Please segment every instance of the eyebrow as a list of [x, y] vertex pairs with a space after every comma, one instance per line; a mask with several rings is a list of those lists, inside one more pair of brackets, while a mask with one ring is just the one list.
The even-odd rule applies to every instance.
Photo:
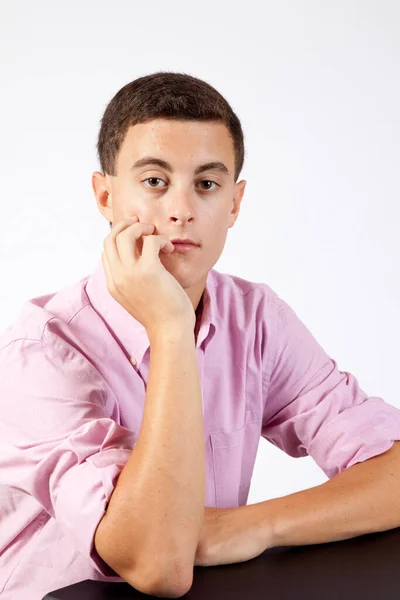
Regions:
[[[131, 168], [131, 170], [145, 166], [152, 165], [158, 166], [172, 173], [173, 173], [173, 169], [171, 165], [167, 162], [161, 159], [155, 157], [147, 156], [149, 157], [144, 157], [135, 162]], [[196, 168], [194, 174], [197, 175], [203, 172], [211, 170], [215, 170], [227, 175], [229, 175], [229, 171], [225, 164], [219, 161], [212, 161], [201, 165]]]

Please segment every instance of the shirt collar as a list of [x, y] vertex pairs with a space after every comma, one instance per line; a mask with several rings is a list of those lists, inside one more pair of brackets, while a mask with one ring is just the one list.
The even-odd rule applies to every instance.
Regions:
[[[107, 282], [102, 261], [101, 259], [85, 286], [85, 290], [91, 305], [104, 321], [122, 346], [129, 359], [139, 368], [143, 358], [150, 346], [146, 328], [138, 321], [115, 300], [108, 291]], [[196, 345], [198, 349], [207, 339], [207, 345], [215, 333], [215, 296], [213, 292], [216, 285], [214, 270], [210, 269], [203, 294], [203, 309], [201, 317], [201, 322]]]

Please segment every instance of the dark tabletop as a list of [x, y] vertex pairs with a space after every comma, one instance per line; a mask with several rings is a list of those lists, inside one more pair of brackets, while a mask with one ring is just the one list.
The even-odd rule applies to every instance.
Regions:
[[[361, 536], [344, 541], [300, 547], [280, 547], [267, 550], [259, 556], [247, 562], [211, 567], [195, 567], [193, 584], [190, 590], [183, 598], [193, 600], [207, 599], [218, 600], [294, 600], [400, 600], [400, 527], [389, 531]], [[87, 580], [48, 594], [42, 600], [124, 600], [150, 597], [137, 591], [126, 583], [111, 583]]]

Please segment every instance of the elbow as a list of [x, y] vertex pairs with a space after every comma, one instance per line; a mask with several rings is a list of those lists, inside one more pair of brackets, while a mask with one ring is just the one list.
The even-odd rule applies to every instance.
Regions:
[[144, 569], [137, 569], [133, 572], [121, 574], [124, 579], [138, 591], [148, 595], [164, 598], [179, 598], [188, 593], [192, 586], [193, 580], [193, 567], [190, 572], [184, 570], [176, 563], [165, 565], [163, 571], [156, 572]]
[[173, 559], [172, 551], [167, 555], [156, 550], [149, 552], [142, 552], [135, 557], [127, 556], [123, 551], [120, 543], [116, 542], [107, 525], [107, 521], [104, 517], [96, 530], [95, 539], [95, 547], [100, 557], [123, 579], [138, 591], [150, 595], [166, 598], [179, 598], [187, 593], [191, 589], [193, 581], [194, 558], [191, 562], [181, 557]]
[[163, 598], [179, 598], [183, 596], [188, 593], [192, 586], [193, 580], [193, 575], [189, 578], [182, 579], [178, 579], [175, 581], [171, 580], [170, 573], [166, 577], [158, 578], [150, 587], [150, 591], [144, 592], [146, 593]]

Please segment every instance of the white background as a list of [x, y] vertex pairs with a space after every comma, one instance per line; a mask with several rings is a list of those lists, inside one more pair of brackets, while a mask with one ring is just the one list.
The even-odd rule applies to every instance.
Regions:
[[[159, 70], [182, 71], [204, 79], [224, 94], [241, 120], [246, 137], [247, 157], [242, 176], [248, 183], [239, 219], [229, 234], [224, 253], [214, 268], [254, 281], [267, 282], [295, 311], [342, 370], [353, 372], [364, 390], [400, 407], [399, 373], [400, 297], [398, 270], [400, 251], [399, 220], [400, 98], [400, 3], [396, 0], [288, 0], [251, 2], [123, 1], [78, 1], [60, 2], [0, 0], [0, 108], [1, 240], [0, 332], [16, 319], [26, 299], [60, 289], [89, 274], [98, 262], [109, 226], [98, 211], [91, 186], [91, 173], [99, 168], [95, 147], [101, 114], [118, 89], [135, 78]], [[295, 460], [261, 439], [248, 503], [284, 495], [322, 483], [327, 478], [309, 457]]]

